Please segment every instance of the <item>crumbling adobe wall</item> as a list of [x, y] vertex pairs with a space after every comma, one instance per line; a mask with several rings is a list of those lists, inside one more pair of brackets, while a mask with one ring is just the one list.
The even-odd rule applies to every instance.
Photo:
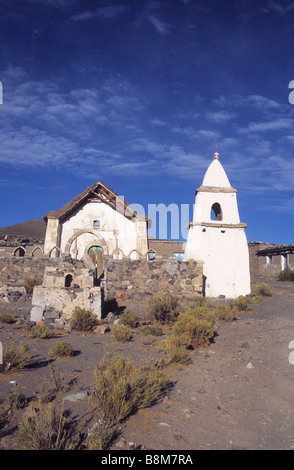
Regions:
[[115, 299], [132, 299], [140, 301], [149, 296], [160, 293], [163, 289], [167, 287], [172, 291], [179, 292], [184, 296], [191, 299], [197, 295], [202, 295], [203, 287], [203, 263], [194, 261], [180, 262], [176, 258], [162, 259], [157, 258], [151, 261], [143, 259], [118, 261], [111, 259], [105, 259], [105, 300]]

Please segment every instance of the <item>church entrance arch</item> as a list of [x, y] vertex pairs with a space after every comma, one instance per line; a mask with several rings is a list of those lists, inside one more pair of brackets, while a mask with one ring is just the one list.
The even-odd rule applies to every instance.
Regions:
[[104, 251], [102, 247], [98, 245], [92, 245], [88, 250], [88, 254], [92, 261], [96, 267], [95, 279], [94, 284], [95, 286], [99, 286], [104, 272], [104, 262], [103, 255]]

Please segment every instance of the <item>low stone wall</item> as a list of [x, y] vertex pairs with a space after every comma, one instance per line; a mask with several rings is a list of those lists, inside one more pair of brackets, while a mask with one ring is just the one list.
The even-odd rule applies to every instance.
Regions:
[[105, 279], [104, 292], [105, 300], [115, 299], [132, 299], [140, 301], [149, 296], [159, 293], [167, 287], [172, 291], [176, 291], [185, 297], [192, 298], [198, 295], [202, 295], [203, 285], [203, 263], [190, 260], [191, 261], [181, 262], [174, 258], [164, 259], [156, 259], [149, 261], [144, 259], [117, 261], [111, 259], [105, 260]]

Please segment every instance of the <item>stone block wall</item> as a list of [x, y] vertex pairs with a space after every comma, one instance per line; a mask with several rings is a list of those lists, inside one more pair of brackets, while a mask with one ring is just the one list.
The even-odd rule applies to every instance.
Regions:
[[132, 299], [140, 301], [152, 295], [160, 293], [164, 288], [168, 287], [171, 291], [178, 292], [185, 297], [192, 298], [198, 295], [202, 295], [203, 287], [203, 263], [194, 261], [181, 262], [174, 258], [164, 259], [157, 258], [150, 261], [143, 259], [118, 261], [111, 259], [105, 259], [105, 279], [104, 292], [105, 300], [115, 299]]

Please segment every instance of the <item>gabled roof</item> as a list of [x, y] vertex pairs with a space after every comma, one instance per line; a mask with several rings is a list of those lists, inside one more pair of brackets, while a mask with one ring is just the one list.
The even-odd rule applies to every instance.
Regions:
[[48, 217], [58, 219], [61, 221], [66, 219], [82, 205], [89, 201], [96, 201], [103, 202], [122, 214], [127, 218], [131, 220], [137, 218], [144, 219], [148, 222], [148, 226], [151, 227], [151, 221], [147, 216], [141, 215], [134, 211], [130, 205], [109, 186], [102, 182], [98, 181], [92, 185], [87, 187], [84, 191], [58, 210], [56, 211], [51, 211], [45, 214], [43, 218], [47, 222]]

